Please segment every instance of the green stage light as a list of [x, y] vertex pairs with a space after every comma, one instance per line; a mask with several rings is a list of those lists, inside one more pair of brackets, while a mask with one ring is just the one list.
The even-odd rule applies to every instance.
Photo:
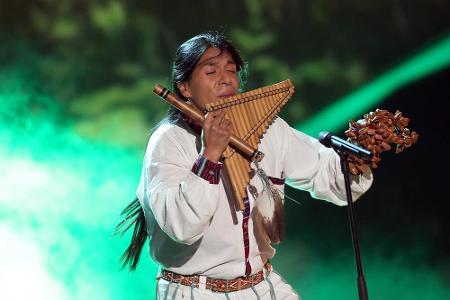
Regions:
[[305, 121], [296, 125], [297, 129], [310, 135], [316, 136], [320, 130], [332, 131], [337, 130], [347, 123], [349, 119], [356, 118], [365, 113], [383, 100], [394, 91], [410, 83], [450, 66], [450, 33], [443, 38], [443, 39], [422, 51], [393, 69], [388, 71], [368, 84], [340, 99]]

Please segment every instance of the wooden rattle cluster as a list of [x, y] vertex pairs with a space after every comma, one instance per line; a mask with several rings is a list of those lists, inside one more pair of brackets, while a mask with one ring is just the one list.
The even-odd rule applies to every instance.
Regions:
[[397, 110], [394, 114], [386, 110], [377, 109], [375, 112], [370, 112], [364, 115], [364, 118], [357, 121], [349, 120], [349, 129], [345, 131], [349, 141], [366, 149], [372, 152], [372, 159], [362, 159], [354, 156], [350, 157], [349, 169], [352, 174], [357, 175], [365, 172], [365, 164], [371, 168], [375, 169], [381, 160], [380, 155], [382, 152], [391, 150], [393, 145], [396, 145], [395, 153], [397, 154], [416, 143], [419, 135], [414, 131], [411, 132], [407, 127], [409, 123], [409, 118], [402, 116], [401, 112]]

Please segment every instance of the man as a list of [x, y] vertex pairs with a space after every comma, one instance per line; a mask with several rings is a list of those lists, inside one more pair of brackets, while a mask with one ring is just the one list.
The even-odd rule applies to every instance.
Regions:
[[[221, 177], [222, 166], [220, 159], [230, 139], [232, 125], [226, 115], [226, 111], [208, 113], [202, 130], [190, 122], [180, 113], [172, 109], [167, 119], [159, 125], [150, 138], [145, 156], [137, 197], [145, 215], [145, 228], [150, 240], [150, 252], [152, 257], [161, 267], [156, 295], [161, 299], [299, 299], [297, 293], [271, 268], [270, 259], [275, 253], [274, 249], [258, 240], [251, 214], [254, 208], [257, 195], [263, 192], [263, 185], [257, 176], [251, 177], [245, 212], [237, 214], [237, 225], [233, 220], [234, 208], [230, 206]], [[267, 131], [258, 149], [266, 154], [260, 165], [281, 191], [285, 181], [293, 187], [309, 191], [316, 198], [325, 199], [338, 205], [345, 205], [345, 189], [338, 156], [331, 150], [322, 146], [318, 141], [289, 127], [282, 119], [277, 118]], [[181, 45], [177, 52], [173, 67], [172, 81], [174, 92], [201, 110], [209, 103], [237, 94], [242, 87], [242, 77], [246, 68], [236, 49], [222, 36], [215, 32], [208, 32], [194, 37]], [[364, 176], [353, 177], [352, 186], [353, 198], [357, 198], [371, 186], [372, 175], [369, 169]], [[130, 246], [127, 260], [136, 259], [136, 250], [133, 255]], [[142, 239], [136, 244], [142, 247]]]

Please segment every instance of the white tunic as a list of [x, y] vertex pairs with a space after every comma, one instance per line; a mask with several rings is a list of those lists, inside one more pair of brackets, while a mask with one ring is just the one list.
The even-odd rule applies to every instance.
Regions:
[[[199, 138], [189, 130], [172, 124], [164, 124], [157, 129], [150, 138], [144, 159], [137, 195], [144, 210], [150, 240], [150, 253], [153, 259], [165, 269], [184, 275], [197, 274], [205, 276], [226, 279], [236, 278], [245, 274], [244, 250], [242, 227], [242, 213], [237, 212], [238, 224], [233, 224], [232, 211], [222, 181], [217, 184], [212, 184], [190, 171], [198, 156]], [[277, 118], [269, 128], [261, 141], [259, 148], [265, 155], [260, 165], [269, 176], [279, 178], [285, 175], [287, 184], [295, 188], [309, 191], [312, 197], [326, 200], [341, 206], [346, 204], [344, 180], [340, 167], [339, 156], [332, 150], [324, 147], [316, 140], [292, 128], [282, 118]], [[254, 274], [264, 267], [253, 232], [253, 225], [250, 218], [249, 225], [249, 237], [250, 247], [249, 260]], [[352, 176], [352, 192], [354, 201], [369, 188], [372, 182], [372, 173], [369, 172], [362, 176]], [[249, 182], [259, 191], [263, 190], [261, 180], [256, 176]], [[250, 208], [254, 206], [255, 200], [249, 192]]]

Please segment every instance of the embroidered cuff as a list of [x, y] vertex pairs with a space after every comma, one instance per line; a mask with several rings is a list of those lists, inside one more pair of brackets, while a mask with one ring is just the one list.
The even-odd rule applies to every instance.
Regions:
[[219, 178], [222, 168], [222, 164], [218, 163], [215, 163], [210, 161], [201, 155], [199, 155], [199, 156], [195, 162], [191, 170], [194, 173], [200, 177], [206, 180], [211, 184], [218, 184], [219, 182]]

